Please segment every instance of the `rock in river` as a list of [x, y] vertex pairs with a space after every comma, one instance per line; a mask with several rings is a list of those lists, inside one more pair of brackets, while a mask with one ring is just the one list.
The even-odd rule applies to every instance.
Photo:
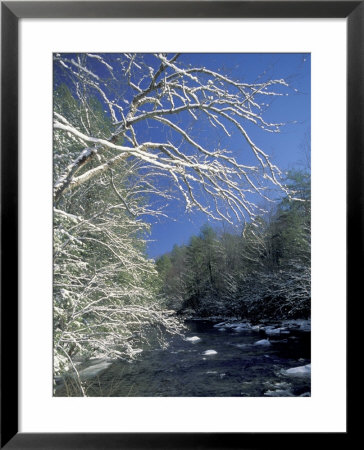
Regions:
[[216, 355], [217, 353], [217, 351], [213, 350], [207, 350], [202, 354], [207, 356], [212, 355]]

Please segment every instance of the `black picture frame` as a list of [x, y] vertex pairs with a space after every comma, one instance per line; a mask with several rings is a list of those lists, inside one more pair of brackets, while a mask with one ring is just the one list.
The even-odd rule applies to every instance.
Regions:
[[[17, 322], [18, 310], [18, 142], [18, 20], [24, 18], [197, 18], [347, 18], [347, 26], [347, 236], [347, 294], [348, 330], [354, 329], [351, 303], [357, 300], [357, 288], [363, 273], [363, 233], [364, 191], [363, 187], [364, 101], [364, 1], [241, 1], [121, 1], [23, 2], [1, 1], [1, 237], [1, 448], [14, 449], [190, 449], [268, 448], [272, 446], [301, 448], [306, 447], [313, 439], [316, 445], [328, 445], [329, 440], [341, 447], [351, 448], [347, 439], [352, 438], [355, 427], [351, 420], [352, 414], [351, 403], [347, 404], [347, 433], [137, 433], [133, 434], [127, 433], [18, 433], [18, 326]], [[353, 339], [348, 332], [347, 350], [350, 357]], [[348, 400], [352, 397], [348, 388]], [[348, 369], [351, 360], [348, 356]]]

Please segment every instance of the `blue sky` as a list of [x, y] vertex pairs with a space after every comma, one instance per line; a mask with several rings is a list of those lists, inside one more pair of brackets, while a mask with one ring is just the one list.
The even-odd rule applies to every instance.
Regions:
[[[266, 113], [265, 119], [287, 123], [282, 129], [281, 133], [268, 133], [254, 127], [249, 127], [249, 132], [259, 147], [271, 156], [273, 162], [283, 171], [295, 168], [305, 168], [307, 141], [310, 131], [310, 122], [311, 118], [310, 103], [311, 92], [310, 81], [311, 74], [310, 65], [310, 54], [183, 54], [180, 59], [193, 65], [200, 65], [229, 74], [232, 78], [248, 82], [270, 79], [284, 79], [290, 84], [289, 95], [275, 98]], [[149, 256], [153, 258], [171, 250], [174, 244], [180, 245], [188, 242], [191, 236], [199, 233], [200, 227], [206, 222], [219, 226], [220, 222], [212, 222], [202, 213], [197, 212], [189, 214], [185, 212], [184, 205], [179, 202], [174, 202], [168, 209], [169, 219], [162, 219], [157, 222], [153, 221], [152, 230], [147, 249]], [[239, 148], [239, 142], [230, 142], [229, 146]], [[242, 155], [242, 161], [246, 160], [247, 155]]]

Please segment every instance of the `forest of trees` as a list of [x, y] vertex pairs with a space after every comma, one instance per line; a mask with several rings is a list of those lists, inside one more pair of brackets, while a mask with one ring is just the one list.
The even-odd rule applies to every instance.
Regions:
[[[147, 258], [145, 240], [150, 226], [140, 217], [149, 212], [144, 195], [153, 190], [141, 172], [140, 161], [130, 159], [119, 163], [115, 169], [111, 168], [104, 174], [54, 201], [54, 334], [55, 374], [60, 374], [70, 368], [79, 376], [74, 360], [91, 357], [132, 359], [142, 351], [144, 346], [157, 342], [163, 346], [168, 333], [181, 333], [182, 325], [166, 307], [164, 299], [157, 295], [159, 285], [157, 272], [153, 261]], [[68, 85], [61, 83], [54, 92], [54, 112], [64, 116], [81, 130], [87, 122], [92, 136], [103, 136], [110, 133], [110, 121], [96, 97], [90, 97], [86, 108], [80, 100], [73, 96]], [[84, 143], [70, 133], [64, 133], [54, 130], [54, 180], [57, 181], [66, 167], [82, 152]], [[86, 167], [90, 170], [97, 165], [91, 160]], [[82, 382], [78, 378], [79, 388], [83, 391]]]
[[205, 317], [228, 316], [247, 318], [254, 320], [268, 320], [292, 318], [307, 318], [310, 314], [310, 260], [310, 176], [302, 172], [292, 172], [287, 175], [287, 183], [297, 196], [295, 201], [285, 197], [271, 213], [256, 218], [245, 226], [238, 232], [231, 232], [208, 225], [203, 226], [199, 235], [191, 237], [189, 245], [175, 246], [171, 252], [158, 258], [156, 264], [162, 281], [161, 293], [162, 297], [168, 299], [168, 306], [182, 313]]
[[[180, 62], [180, 55], [106, 54], [54, 54], [54, 126], [53, 145], [54, 167], [54, 351], [55, 375], [70, 369], [78, 376], [75, 360], [89, 357], [132, 359], [153, 342], [166, 346], [166, 335], [182, 333], [183, 325], [174, 312], [189, 309], [200, 315], [218, 314], [260, 316], [308, 315], [310, 294], [310, 205], [309, 176], [303, 173], [293, 173], [285, 179], [266, 153], [256, 144], [248, 131], [253, 126], [263, 132], [278, 133], [283, 125], [266, 120], [264, 115], [269, 99], [285, 95], [289, 85], [282, 79], [269, 79], [252, 83], [244, 82], [202, 66], [193, 66]], [[186, 211], [197, 209], [222, 223], [243, 223], [240, 234], [216, 231], [207, 226], [185, 246], [175, 248], [156, 262], [146, 256], [146, 239], [150, 230], [150, 219], [165, 215], [164, 206], [178, 199], [185, 203]], [[228, 139], [232, 136], [239, 137], [243, 152], [250, 153], [247, 164], [215, 140], [208, 139], [210, 130], [217, 130]], [[268, 187], [283, 199], [270, 216], [253, 196], [265, 202]]]

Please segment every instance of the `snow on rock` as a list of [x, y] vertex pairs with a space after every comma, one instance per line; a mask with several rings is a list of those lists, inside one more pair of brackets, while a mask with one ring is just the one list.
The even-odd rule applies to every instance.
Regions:
[[287, 320], [283, 321], [283, 325], [288, 328], [291, 329], [296, 329], [301, 331], [310, 332], [311, 330], [311, 320], [309, 319], [289, 319], [291, 320]]
[[308, 365], [291, 368], [283, 371], [284, 374], [289, 376], [302, 377], [310, 376], [311, 374], [311, 364], [308, 364]]
[[240, 322], [235, 319], [230, 321], [220, 322], [212, 326], [215, 328], [222, 328], [220, 327], [226, 328], [230, 328], [235, 330], [242, 329], [238, 331], [249, 329], [251, 329], [251, 327], [250, 323], [246, 321], [242, 322]]
[[197, 342], [201, 340], [202, 339], [197, 336], [192, 336], [194, 337], [189, 337], [185, 338], [186, 341], [193, 342]]
[[293, 395], [291, 391], [282, 389], [278, 389], [276, 390], [269, 390], [264, 393], [264, 396], [275, 397], [292, 397]]
[[225, 326], [226, 323], [224, 322], [220, 322], [222, 323], [218, 323], [212, 326], [215, 328], [217, 328]]
[[233, 328], [234, 327], [249, 328], [250, 330], [251, 326], [249, 322], [240, 322], [242, 323], [237, 323], [233, 324]]
[[102, 371], [108, 368], [112, 363], [109, 361], [104, 360], [104, 361], [99, 362], [88, 367], [80, 371], [79, 372], [80, 377], [83, 378], [90, 378], [95, 376]]
[[218, 353], [214, 350], [207, 350], [202, 354], [206, 356], [213, 355], [217, 354]]
[[237, 327], [232, 330], [235, 332], [239, 332], [246, 331], [246, 328], [241, 327]]
[[264, 346], [269, 346], [271, 345], [271, 341], [270, 343], [269, 339], [262, 339], [264, 340], [260, 340], [254, 343], [256, 344], [253, 345]]
[[233, 330], [236, 332], [239, 332], [249, 330], [251, 329], [251, 325], [248, 323], [238, 323], [233, 326]]
[[275, 335], [284, 334], [288, 334], [290, 333], [285, 327], [275, 328], [271, 326], [267, 326], [265, 329], [265, 333], [270, 336]]
[[278, 328], [279, 329], [275, 329], [272, 327], [266, 327], [268, 328], [264, 328], [266, 329], [264, 330], [266, 334], [270, 336], [275, 335], [281, 334], [280, 333], [280, 329]]

